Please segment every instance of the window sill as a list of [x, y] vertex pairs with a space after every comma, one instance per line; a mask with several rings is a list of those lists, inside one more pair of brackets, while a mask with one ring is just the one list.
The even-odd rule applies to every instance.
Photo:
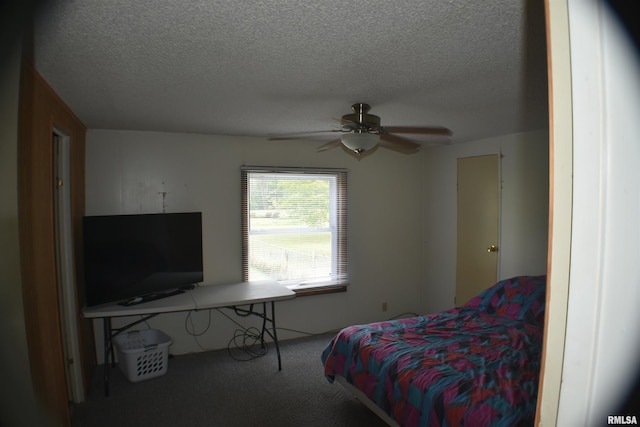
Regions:
[[320, 286], [311, 287], [293, 288], [289, 288], [296, 293], [296, 297], [309, 296], [314, 295], [335, 293], [346, 292], [347, 288], [347, 284], [341, 284], [343, 285]]

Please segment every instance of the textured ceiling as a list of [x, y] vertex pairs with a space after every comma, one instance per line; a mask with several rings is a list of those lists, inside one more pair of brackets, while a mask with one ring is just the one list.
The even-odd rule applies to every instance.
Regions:
[[[122, 0], [56, 0], [36, 18], [34, 62], [37, 69], [89, 129], [128, 129], [256, 136], [336, 129], [337, 118], [350, 112], [351, 103], [367, 102], [385, 126], [445, 126], [453, 131], [452, 142], [462, 142], [498, 135], [547, 127], [546, 55], [543, 2], [522, 0], [462, 1], [454, 0], [258, 0], [144, 1]], [[422, 138], [421, 142], [432, 142], [433, 137]]]

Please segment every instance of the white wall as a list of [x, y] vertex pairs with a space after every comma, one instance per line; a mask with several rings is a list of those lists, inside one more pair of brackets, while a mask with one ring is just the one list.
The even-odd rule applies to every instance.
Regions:
[[[405, 155], [382, 149], [359, 161], [338, 149], [320, 153], [314, 152], [318, 143], [303, 141], [267, 141], [263, 139], [174, 133], [92, 130], [87, 133], [86, 215], [162, 212], [162, 192], [166, 192], [166, 212], [203, 211], [204, 284], [236, 282], [241, 279], [240, 165], [307, 166], [341, 167], [349, 169], [349, 273], [352, 281], [346, 293], [303, 297], [277, 304], [278, 326], [316, 333], [354, 324], [386, 319], [407, 312], [419, 312], [422, 275], [422, 173], [424, 153]], [[213, 312], [212, 326], [207, 333], [196, 340], [185, 332], [186, 313], [163, 315], [149, 321], [150, 326], [163, 330], [173, 338], [172, 353], [179, 354], [207, 348], [225, 348], [236, 327], [219, 313]], [[199, 312], [192, 315], [197, 331], [202, 331], [208, 321], [208, 312]], [[297, 335], [283, 331], [278, 335], [284, 339]], [[388, 302], [388, 312], [382, 313], [382, 302]], [[97, 327], [97, 341], [101, 340], [101, 328]]]
[[637, 167], [640, 156], [640, 56], [604, 2], [569, 0], [568, 4], [571, 44], [574, 145], [573, 219], [570, 280], [565, 351], [557, 425], [605, 425], [608, 415], [634, 415], [640, 419], [640, 413], [618, 413], [615, 407], [621, 403], [632, 379], [639, 374], [640, 336], [637, 329], [640, 324], [640, 262], [640, 174]]
[[423, 312], [430, 313], [450, 308], [454, 305], [456, 265], [456, 179], [458, 158], [488, 154], [501, 153], [501, 171], [502, 187], [500, 213], [501, 218], [499, 250], [500, 256], [498, 280], [520, 275], [546, 274], [548, 227], [548, 189], [549, 183], [548, 130], [528, 133], [514, 134], [467, 143], [429, 148], [425, 154], [424, 223], [424, 269]]
[[[166, 212], [203, 211], [205, 284], [216, 284], [239, 281], [241, 277], [240, 250], [240, 165], [257, 165], [345, 167], [349, 169], [349, 257], [351, 284], [347, 293], [306, 297], [278, 304], [278, 326], [310, 332], [321, 332], [353, 324], [385, 319], [408, 312], [423, 313], [438, 311], [452, 307], [455, 287], [455, 192], [456, 158], [498, 152], [502, 152], [502, 230], [500, 279], [522, 274], [543, 274], [546, 270], [548, 203], [548, 135], [546, 131], [511, 135], [465, 144], [431, 148], [415, 155], [403, 155], [381, 149], [359, 162], [338, 149], [322, 153], [315, 153], [316, 143], [300, 141], [273, 142], [263, 139], [175, 133], [90, 130], [87, 136], [87, 215], [162, 212], [162, 192], [166, 192]], [[186, 313], [169, 314], [150, 320], [149, 324], [168, 333], [175, 340], [171, 351], [177, 354], [208, 348], [225, 348], [236, 326], [217, 312], [213, 312], [213, 327], [197, 341], [184, 331]], [[208, 323], [208, 313], [193, 313], [192, 318], [199, 332]], [[382, 302], [388, 302], [388, 312], [382, 313]], [[281, 338], [297, 336], [283, 330]], [[101, 340], [101, 329], [97, 327], [97, 341]]]

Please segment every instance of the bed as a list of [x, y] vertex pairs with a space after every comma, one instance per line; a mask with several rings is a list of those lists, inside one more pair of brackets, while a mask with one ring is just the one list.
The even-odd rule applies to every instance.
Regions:
[[467, 304], [434, 314], [346, 327], [333, 338], [321, 355], [325, 375], [330, 382], [337, 381], [354, 390], [355, 394], [391, 425], [412, 426], [523, 426], [534, 424], [542, 346], [546, 282], [546, 276], [520, 276], [499, 282], [470, 300]]

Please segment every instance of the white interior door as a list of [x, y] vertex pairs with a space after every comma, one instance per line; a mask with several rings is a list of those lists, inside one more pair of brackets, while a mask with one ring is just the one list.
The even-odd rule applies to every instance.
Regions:
[[499, 203], [500, 197], [499, 154], [492, 154], [473, 157], [459, 158], [457, 162], [457, 247], [456, 270], [456, 287], [455, 304], [459, 306], [463, 304], [483, 290], [495, 283], [497, 279], [499, 252], [498, 242], [499, 238]]

